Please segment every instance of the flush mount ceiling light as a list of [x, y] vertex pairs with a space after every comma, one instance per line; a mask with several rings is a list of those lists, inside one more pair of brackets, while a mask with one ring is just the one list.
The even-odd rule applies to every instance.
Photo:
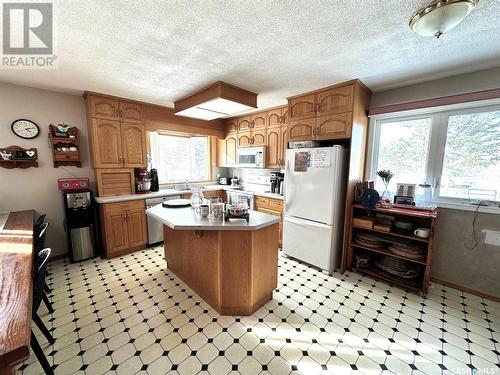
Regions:
[[453, 28], [463, 21], [467, 16], [477, 5], [480, 0], [432, 0], [428, 6], [418, 11], [418, 13], [411, 18], [409, 24], [410, 28], [417, 33], [423, 36], [433, 36], [438, 38], [444, 33]]
[[195, 118], [205, 120], [211, 120], [224, 117], [229, 116], [247, 109], [257, 108], [257, 94], [223, 82], [219, 81], [173, 103], [176, 115]]

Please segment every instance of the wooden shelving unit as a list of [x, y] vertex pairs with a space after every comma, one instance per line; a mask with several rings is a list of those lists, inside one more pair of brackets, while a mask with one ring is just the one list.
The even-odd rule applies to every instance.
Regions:
[[[7, 169], [20, 168], [24, 169], [32, 167], [38, 167], [37, 154], [37, 148], [31, 148], [25, 149], [21, 147], [15, 145], [4, 148], [0, 148], [0, 154], [10, 154], [12, 158], [7, 160], [0, 156], [0, 167], [7, 168]], [[18, 153], [24, 154], [25, 156], [21, 158]], [[28, 155], [32, 153], [32, 156]]]
[[[81, 167], [80, 146], [78, 130], [75, 126], [68, 129], [67, 136], [58, 136], [57, 129], [54, 125], [49, 125], [49, 140], [52, 151], [54, 168], [62, 166], [72, 166]], [[70, 150], [63, 151], [59, 148], [65, 148], [69, 149], [71, 147], [76, 147], [76, 151], [68, 151]]]
[[[347, 268], [351, 270], [378, 280], [382, 280], [410, 291], [416, 292], [422, 295], [426, 294], [428, 289], [432, 259], [432, 251], [435, 221], [437, 216], [437, 211], [432, 211], [398, 207], [386, 208], [379, 207], [372, 211], [371, 216], [378, 214], [388, 215], [394, 218], [394, 219], [412, 223], [414, 229], [419, 228], [426, 228], [430, 230], [430, 234], [429, 238], [424, 238], [418, 237], [410, 233], [395, 232], [392, 228], [390, 232], [365, 227], [357, 226], [351, 221], [348, 241]], [[387, 245], [404, 241], [411, 244], [419, 244], [426, 247], [426, 255], [419, 260], [403, 254], [396, 254], [387, 248], [374, 248], [361, 245], [355, 242], [356, 233], [368, 233]], [[375, 265], [375, 261], [385, 256], [401, 259], [411, 263], [417, 267], [420, 267], [420, 275], [414, 279], [407, 279], [390, 273], [383, 270]], [[356, 268], [354, 258], [358, 252], [370, 253], [370, 262], [366, 268]], [[352, 218], [358, 218], [366, 217], [366, 212], [362, 205], [356, 203], [352, 205]]]

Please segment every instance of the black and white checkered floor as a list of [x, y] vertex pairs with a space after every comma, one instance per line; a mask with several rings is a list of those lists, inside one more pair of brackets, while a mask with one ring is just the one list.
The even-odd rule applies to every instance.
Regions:
[[[327, 276], [311, 267], [283, 257], [279, 259], [279, 284], [272, 301], [249, 317], [220, 316], [166, 268], [162, 246], [111, 260], [96, 259], [73, 264], [66, 260], [55, 261], [50, 266], [50, 283], [55, 314], [49, 314], [43, 305], [39, 313], [56, 339], [56, 344], [50, 345], [40, 336], [40, 342], [56, 374], [182, 374], [310, 374], [324, 373], [337, 374], [500, 374], [499, 356], [500, 344], [500, 304], [439, 285], [433, 285], [426, 299], [352, 273]], [[42, 370], [33, 353], [29, 359], [18, 367], [18, 374], [41, 374]]]

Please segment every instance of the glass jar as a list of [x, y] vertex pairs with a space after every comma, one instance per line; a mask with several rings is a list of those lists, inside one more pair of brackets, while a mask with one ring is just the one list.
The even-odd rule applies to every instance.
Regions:
[[201, 188], [192, 188], [192, 192], [190, 201], [191, 205], [193, 208], [197, 208], [203, 204], [204, 198]]

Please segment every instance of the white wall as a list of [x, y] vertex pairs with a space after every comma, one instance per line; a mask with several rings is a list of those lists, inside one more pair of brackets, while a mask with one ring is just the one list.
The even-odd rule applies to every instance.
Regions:
[[[45, 213], [50, 224], [45, 245], [51, 247], [54, 255], [63, 254], [67, 251], [66, 237], [63, 227], [63, 220], [64, 216], [62, 194], [57, 188], [57, 178], [62, 177], [73, 177], [62, 168], [54, 168], [51, 151], [48, 146], [48, 130], [49, 124], [65, 123], [79, 128], [81, 141], [82, 168], [64, 167], [79, 177], [89, 177], [93, 179], [93, 174], [90, 164], [85, 108], [84, 101], [82, 97], [8, 84], [0, 83], [0, 147], [15, 145], [27, 148], [36, 147], [38, 151], [39, 168], [17, 169], [8, 169], [0, 168], [0, 211], [6, 210], [11, 211], [30, 209], [35, 209], [38, 214]], [[27, 118], [37, 123], [41, 130], [40, 135], [32, 140], [24, 140], [14, 135], [11, 130], [11, 123], [18, 118]]]
[[370, 107], [378, 107], [440, 97], [449, 96], [484, 90], [500, 88], [500, 67], [484, 70], [450, 77], [421, 83], [373, 93], [371, 97]]

